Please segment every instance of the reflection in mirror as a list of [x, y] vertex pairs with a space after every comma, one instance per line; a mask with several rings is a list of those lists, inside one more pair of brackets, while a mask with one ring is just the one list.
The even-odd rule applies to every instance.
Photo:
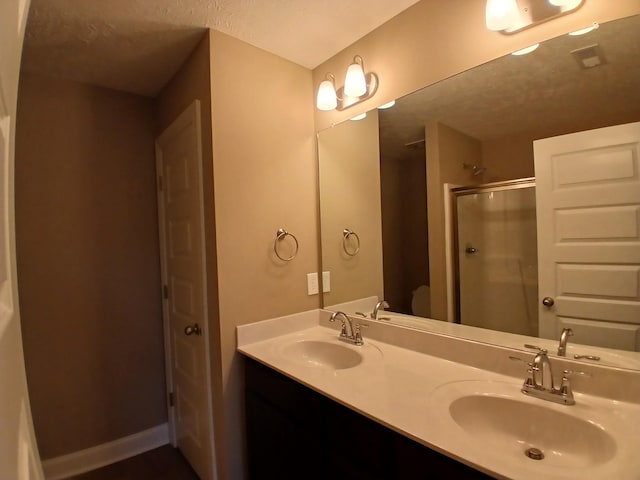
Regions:
[[[540, 340], [529, 337], [541, 333], [537, 318], [564, 303], [561, 294], [552, 308], [542, 307], [543, 291], [537, 292], [537, 281], [558, 267], [536, 263], [536, 209], [528, 198], [503, 197], [502, 192], [536, 174], [533, 144], [534, 140], [640, 121], [640, 41], [640, 15], [607, 23], [584, 36], [563, 36], [547, 41], [529, 55], [502, 57], [401, 98], [392, 109], [369, 112], [365, 120], [345, 122], [318, 134], [319, 173], [323, 271], [330, 272], [330, 291], [323, 294], [324, 306], [369, 315], [376, 303], [384, 298], [391, 306], [389, 316], [393, 322], [520, 348], [531, 342], [556, 352], [560, 330], [569, 325], [574, 329], [566, 354], [602, 356], [598, 363], [640, 369], [640, 354], [622, 350], [640, 350], [639, 240], [637, 234], [624, 240], [632, 261], [624, 267], [625, 297], [613, 298], [614, 310], [624, 304], [627, 312], [622, 320], [607, 316], [605, 328], [590, 329], [590, 314], [556, 321], [553, 328], [544, 327]], [[353, 257], [343, 251], [343, 229], [358, 233], [361, 250]], [[638, 187], [638, 146], [634, 146], [628, 158], [634, 172], [629, 179]], [[475, 230], [484, 232], [474, 241], [466, 234]], [[468, 272], [481, 264], [498, 268]], [[518, 316], [521, 327], [504, 321]], [[497, 227], [497, 219], [507, 218], [513, 221]], [[573, 297], [589, 301], [589, 295], [580, 292]], [[606, 283], [611, 270], [597, 278]], [[506, 289], [488, 290], [508, 281]], [[565, 278], [579, 278], [578, 268]], [[617, 341], [622, 330], [624, 341]]]

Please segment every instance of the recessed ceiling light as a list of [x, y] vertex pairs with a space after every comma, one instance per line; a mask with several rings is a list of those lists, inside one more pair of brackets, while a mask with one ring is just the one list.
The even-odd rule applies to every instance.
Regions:
[[519, 55], [524, 55], [532, 52], [538, 48], [540, 44], [538, 43], [511, 53], [513, 54], [511, 55], [521, 56]]
[[570, 34], [568, 35], [575, 36], [583, 35], [592, 31], [598, 28], [599, 28], [599, 24], [595, 21], [591, 26], [572, 32], [568, 33]]

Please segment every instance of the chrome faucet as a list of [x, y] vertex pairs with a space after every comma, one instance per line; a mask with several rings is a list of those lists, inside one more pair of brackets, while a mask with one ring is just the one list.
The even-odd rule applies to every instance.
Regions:
[[390, 307], [389, 303], [384, 300], [382, 300], [376, 304], [372, 313], [371, 314], [371, 318], [377, 320], [379, 311], [382, 310], [384, 311], [385, 308], [390, 308]]
[[528, 364], [529, 368], [527, 371], [528, 375], [524, 382], [521, 390], [524, 394], [561, 404], [568, 405], [574, 405], [575, 401], [569, 380], [570, 371], [564, 369], [561, 386], [557, 389], [554, 384], [553, 374], [550, 361], [546, 350], [540, 348], [532, 362]]
[[364, 343], [362, 337], [360, 330], [362, 326], [366, 326], [367, 325], [353, 324], [348, 315], [341, 311], [336, 311], [331, 316], [329, 320], [331, 322], [335, 322], [338, 317], [341, 316], [342, 325], [339, 338], [340, 340], [360, 346]]
[[566, 356], [566, 348], [568, 340], [568, 337], [573, 336], [573, 332], [571, 328], [564, 328], [561, 333], [560, 338], [557, 354], [559, 356]]

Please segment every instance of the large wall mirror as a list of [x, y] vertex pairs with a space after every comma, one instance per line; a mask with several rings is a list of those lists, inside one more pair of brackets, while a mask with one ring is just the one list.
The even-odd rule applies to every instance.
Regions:
[[[375, 304], [383, 299], [391, 306], [377, 316], [381, 320], [524, 349], [524, 344], [534, 344], [555, 352], [562, 329], [572, 328], [567, 357], [586, 356], [582, 361], [640, 370], [640, 151], [633, 141], [607, 165], [598, 167], [610, 183], [607, 192], [621, 189], [632, 193], [587, 213], [586, 206], [558, 207], [552, 218], [568, 218], [555, 226], [554, 235], [571, 225], [586, 236], [569, 235], [561, 248], [569, 254], [564, 260], [546, 264], [538, 262], [548, 257], [537, 240], [542, 237], [540, 195], [553, 196], [540, 185], [542, 169], [566, 173], [573, 183], [596, 184], [590, 169], [594, 158], [547, 165], [539, 163], [538, 140], [640, 121], [640, 15], [609, 22], [584, 35], [564, 35], [543, 43], [526, 55], [507, 55], [398, 99], [392, 108], [369, 111], [365, 119], [347, 121], [318, 133], [322, 266], [327, 282], [323, 306], [369, 317]], [[571, 260], [571, 246], [583, 249], [589, 243], [594, 260]], [[594, 238], [611, 251], [626, 253], [624, 261], [597, 253]], [[551, 276], [557, 284], [553, 293], [539, 282]], [[624, 216], [630, 224], [620, 228]], [[543, 318], [553, 312], [553, 322]]]

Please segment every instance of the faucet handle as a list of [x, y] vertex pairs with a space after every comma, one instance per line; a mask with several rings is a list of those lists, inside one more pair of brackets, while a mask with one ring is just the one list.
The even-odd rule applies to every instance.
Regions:
[[529, 344], [524, 344], [524, 347], [530, 349], [534, 350], [540, 353], [547, 354], [548, 352], [548, 350], [535, 345]]
[[355, 333], [354, 334], [354, 341], [355, 345], [361, 345], [364, 343], [363, 340], [361, 333], [361, 328], [366, 328], [370, 325], [366, 324], [360, 324], [356, 323], [354, 326]]

